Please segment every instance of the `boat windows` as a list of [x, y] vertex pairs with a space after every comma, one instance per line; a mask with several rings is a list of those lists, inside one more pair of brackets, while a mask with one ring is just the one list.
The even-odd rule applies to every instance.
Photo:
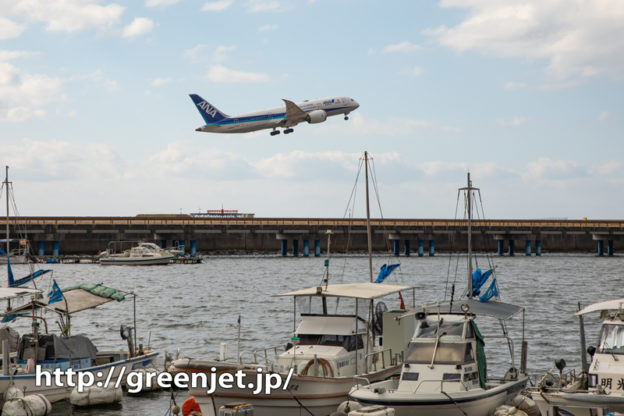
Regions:
[[461, 378], [461, 374], [457, 373], [444, 373], [443, 376], [443, 381], [460, 381]]
[[599, 347], [599, 353], [618, 354], [624, 354], [624, 326], [620, 325], [605, 324], [602, 326]]
[[413, 381], [417, 381], [419, 378], [419, 373], [408, 372], [404, 372], [401, 377], [402, 380]]
[[416, 335], [417, 338], [435, 338], [440, 330], [444, 336], [445, 335], [462, 336], [463, 332], [464, 322], [449, 322], [442, 320], [438, 326], [438, 322], [427, 322], [427, 326], [420, 325]]
[[[343, 347], [346, 351], [354, 351], [356, 348], [356, 335], [327, 335], [305, 334], [299, 335], [300, 340], [299, 345], [319, 345]], [[357, 337], [358, 349], [362, 349], [364, 346], [362, 336], [358, 335]]]
[[[456, 365], [465, 363], [464, 359], [466, 352], [466, 343], [448, 343], [440, 342], [435, 353], [435, 357], [434, 364], [449, 364]], [[411, 342], [408, 347], [408, 352], [405, 362], [412, 364], [430, 364], [434, 353], [435, 346], [435, 342]]]

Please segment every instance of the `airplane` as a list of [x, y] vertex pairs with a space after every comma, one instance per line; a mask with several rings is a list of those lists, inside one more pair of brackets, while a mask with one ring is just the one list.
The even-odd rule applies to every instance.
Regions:
[[243, 133], [266, 129], [272, 129], [270, 136], [279, 134], [282, 127], [285, 135], [294, 132], [293, 127], [302, 122], [313, 124], [324, 122], [330, 116], [344, 114], [344, 119], [348, 120], [348, 114], [358, 108], [359, 104], [354, 99], [347, 97], [335, 97], [313, 100], [307, 100], [296, 104], [289, 100], [283, 99], [286, 107], [276, 108], [233, 116], [229, 116], [220, 111], [197, 94], [189, 94], [206, 123], [205, 125], [195, 130], [201, 132], [228, 133]]

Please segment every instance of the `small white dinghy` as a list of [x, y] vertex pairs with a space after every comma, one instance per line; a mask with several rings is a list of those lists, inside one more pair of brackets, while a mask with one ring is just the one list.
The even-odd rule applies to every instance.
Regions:
[[80, 407], [84, 407], [101, 405], [117, 403], [121, 402], [123, 394], [121, 387], [116, 387], [113, 385], [106, 387], [99, 387], [95, 386], [86, 388], [81, 392], [78, 392], [77, 387], [73, 389], [70, 395], [70, 403], [75, 406]]

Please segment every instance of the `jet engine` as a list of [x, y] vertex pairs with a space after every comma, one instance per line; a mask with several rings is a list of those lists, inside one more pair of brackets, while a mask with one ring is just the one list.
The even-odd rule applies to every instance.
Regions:
[[309, 111], [307, 118], [307, 122], [311, 124], [319, 123], [324, 122], [327, 118], [327, 113], [323, 110], [314, 110], [310, 112]]

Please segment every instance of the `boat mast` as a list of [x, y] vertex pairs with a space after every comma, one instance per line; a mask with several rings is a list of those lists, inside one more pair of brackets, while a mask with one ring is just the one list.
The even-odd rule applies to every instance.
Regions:
[[470, 171], [467, 174], [467, 186], [459, 189], [459, 191], [466, 191], [467, 226], [467, 249], [468, 253], [467, 260], [467, 277], [468, 283], [467, 296], [472, 298], [472, 277], [473, 269], [472, 260], [473, 256], [472, 251], [472, 192], [480, 189], [472, 186], [472, 182], [470, 178]]
[[364, 153], [365, 173], [366, 195], [366, 216], [368, 248], [369, 275], [369, 280], [372, 284], [373, 281], [372, 264], [372, 238], [371, 231], [370, 214], [369, 197], [368, 174], [368, 154], [366, 150]]
[[6, 248], [7, 262], [9, 262], [10, 261], [9, 256], [10, 251], [9, 232], [9, 190], [8, 171], [9, 167], [7, 165], [6, 168], [6, 174], [4, 183], [6, 191]]
[[471, 208], [472, 206], [471, 196], [472, 190], [472, 185], [470, 177], [470, 171], [467, 174], [467, 201], [468, 227], [467, 238], [468, 260], [468, 284], [469, 296], [472, 297], [472, 272], [473, 274], [472, 265], [472, 240], [471, 236], [472, 226], [471, 222], [472, 212]]

